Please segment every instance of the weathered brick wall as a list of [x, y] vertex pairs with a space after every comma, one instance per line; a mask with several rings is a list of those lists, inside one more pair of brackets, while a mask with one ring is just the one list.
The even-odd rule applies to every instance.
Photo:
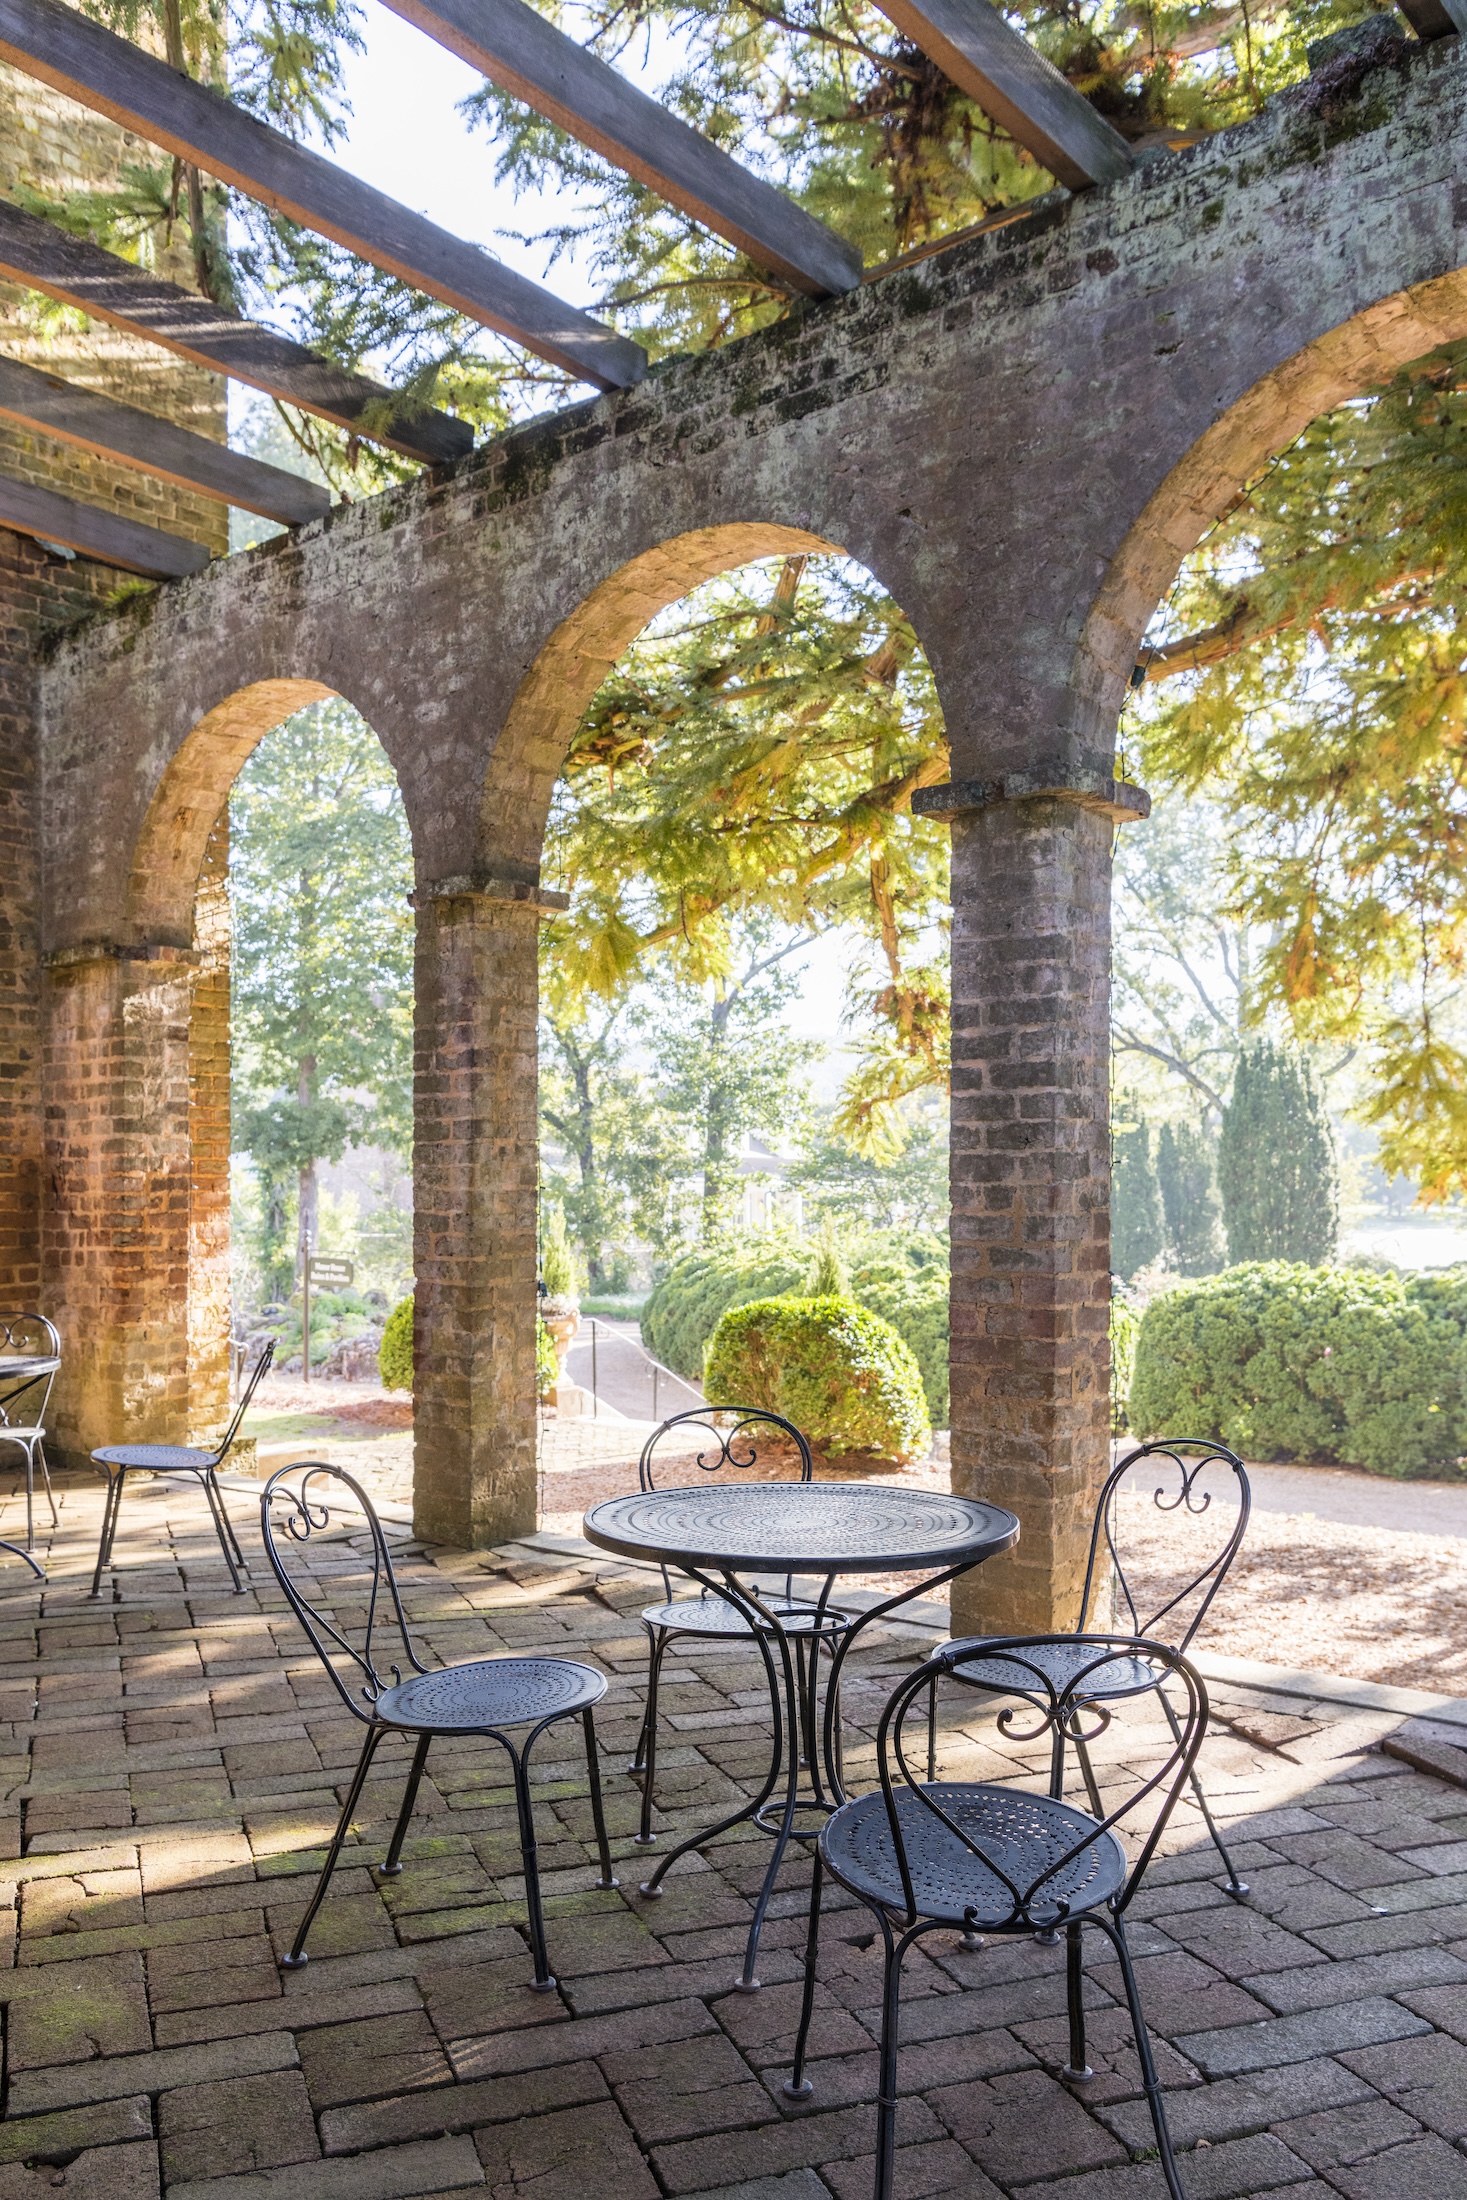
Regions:
[[483, 1539], [533, 1505], [529, 933], [511, 951], [492, 897], [451, 920], [437, 906], [533, 887], [550, 793], [585, 698], [649, 615], [707, 574], [759, 554], [831, 544], [864, 562], [906, 607], [931, 660], [951, 739], [955, 779], [997, 782], [998, 803], [957, 827], [953, 1475], [959, 1488], [1013, 1490], [1025, 1522], [1025, 1552], [986, 1571], [977, 1605], [1024, 1624], [1072, 1616], [1081, 1527], [1105, 1452], [1107, 830], [1090, 813], [1029, 798], [1109, 777], [1116, 717], [1143, 625], [1183, 555], [1264, 458], [1320, 412], [1467, 328], [1467, 64], [1446, 40], [1323, 115], [1296, 97], [1237, 130], [815, 308], [722, 353], [665, 363], [642, 386], [527, 426], [441, 476], [362, 504], [90, 624], [41, 667], [47, 860], [47, 942], [187, 942], [208, 832], [237, 763], [283, 701], [334, 689], [364, 712], [394, 762], [413, 835], [425, 942], [420, 966], [421, 1414], [432, 1439], [421, 1526]]

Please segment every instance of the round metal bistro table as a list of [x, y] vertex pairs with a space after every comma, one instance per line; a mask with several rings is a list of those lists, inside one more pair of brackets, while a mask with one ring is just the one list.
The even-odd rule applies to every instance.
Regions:
[[[592, 1508], [583, 1521], [588, 1540], [616, 1554], [675, 1568], [736, 1607], [750, 1623], [768, 1680], [774, 1735], [769, 1772], [758, 1795], [723, 1820], [688, 1837], [663, 1857], [641, 1892], [656, 1897], [669, 1870], [681, 1857], [750, 1818], [773, 1838], [773, 1850], [751, 1924], [739, 1987], [753, 1992], [759, 1940], [769, 1901], [790, 1839], [808, 1841], [818, 1829], [795, 1826], [800, 1810], [829, 1814], [845, 1799], [841, 1778], [840, 1679], [845, 1658], [862, 1632], [905, 1604], [1016, 1544], [1021, 1529], [1016, 1516], [1000, 1507], [941, 1492], [864, 1483], [810, 1482], [674, 1488], [614, 1498]], [[813, 1576], [824, 1580], [815, 1609], [822, 1616], [839, 1575], [915, 1572], [923, 1578], [876, 1602], [841, 1635], [830, 1657], [819, 1748], [809, 1752], [810, 1793], [800, 1795], [800, 1710], [792, 1646], [772, 1591], [759, 1585], [763, 1577]], [[783, 1777], [783, 1800], [774, 1800]]]

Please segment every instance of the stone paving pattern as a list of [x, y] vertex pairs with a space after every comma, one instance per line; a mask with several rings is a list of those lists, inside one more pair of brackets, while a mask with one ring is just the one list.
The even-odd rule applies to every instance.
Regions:
[[[399, 1880], [373, 1875], [400, 1793], [406, 1745], [385, 1744], [303, 1972], [278, 1971], [361, 1739], [258, 1557], [251, 1593], [231, 1595], [196, 1492], [156, 1483], [127, 1498], [112, 1602], [85, 1601], [101, 1493], [67, 1480], [44, 1592], [7, 1562], [0, 1599], [0, 1715], [5, 1721], [3, 1900], [10, 1905], [0, 2200], [64, 2189], [84, 2200], [395, 2200], [470, 2193], [504, 2199], [864, 2200], [870, 2189], [879, 1965], [866, 1912], [831, 1906], [824, 1940], [809, 2106], [785, 2101], [808, 1868], [789, 1866], [764, 1939], [758, 1995], [731, 1990], [766, 1842], [726, 1837], [649, 1904], [635, 1892], [648, 1856], [630, 1843], [638, 1795], [624, 1773], [638, 1719], [648, 1578], [614, 1564], [404, 1547], [400, 1577], [421, 1640], [444, 1661], [531, 1647], [590, 1656], [613, 1679], [600, 1726], [621, 1892], [596, 1891], [577, 1729], [544, 1744], [537, 1804], [556, 1994], [531, 1994], [510, 1795], [495, 1745], [437, 1743]], [[1467, 1792], [1378, 1751], [1399, 1716], [1221, 1689], [1203, 1766], [1254, 1898], [1233, 1906], [1194, 1812], [1181, 1813], [1134, 1909], [1134, 1938], [1189, 2195], [1205, 2200], [1269, 2193], [1287, 2200], [1467, 2200]], [[899, 2179], [901, 2200], [1151, 2200], [1163, 2191], [1115, 1972], [1097, 1936], [1089, 1975], [1094, 2083], [1066, 2088], [1063, 1959], [1027, 1941], [971, 1954], [936, 1939], [907, 1963]], [[740, 1655], [690, 1644], [665, 1669], [664, 1826], [711, 1816], [763, 1767], [768, 1735], [758, 1674]], [[870, 1727], [887, 1690], [926, 1646], [915, 1630], [890, 1630], [859, 1658], [848, 1696], [852, 1784], [870, 1775]], [[954, 1776], [1026, 1777], [1032, 1769], [971, 1697], [943, 1705], [942, 1767]], [[362, 1590], [362, 1563], [347, 1534], [313, 1547], [316, 1576], [343, 1614]], [[1147, 1762], [1160, 1733], [1130, 1721], [1101, 1777]], [[232, 1506], [248, 1551], [259, 1533], [237, 1495]]]

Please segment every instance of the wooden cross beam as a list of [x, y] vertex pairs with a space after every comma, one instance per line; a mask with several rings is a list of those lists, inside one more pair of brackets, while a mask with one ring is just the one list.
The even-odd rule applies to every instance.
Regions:
[[1073, 86], [986, 0], [878, 0], [890, 20], [958, 86], [1064, 184], [1075, 191], [1121, 177], [1131, 170], [1134, 158], [1125, 141]]
[[152, 578], [179, 578], [201, 571], [210, 561], [206, 547], [83, 503], [55, 491], [0, 475], [0, 526], [66, 547], [102, 562]]
[[1423, 43], [1452, 35], [1467, 35], [1467, 0], [1397, 0], [1401, 10]]
[[861, 282], [862, 260], [858, 250], [552, 25], [524, 0], [386, 0], [387, 6], [490, 79], [734, 245], [788, 287], [812, 296], [849, 291]]
[[318, 484], [241, 454], [170, 422], [11, 359], [0, 356], [0, 413], [44, 434], [197, 491], [214, 499], [293, 526], [320, 517], [331, 508], [329, 493]]
[[345, 248], [574, 375], [604, 389], [633, 385], [645, 375], [647, 360], [640, 347], [511, 269], [261, 122], [240, 108], [57, 0], [0, 0], [0, 59]]
[[215, 305], [0, 199], [0, 274], [131, 334], [143, 337], [203, 367], [221, 373], [431, 466], [462, 458], [474, 445], [469, 425], [437, 410], [392, 414], [393, 392], [369, 379], [341, 369], [286, 338]]

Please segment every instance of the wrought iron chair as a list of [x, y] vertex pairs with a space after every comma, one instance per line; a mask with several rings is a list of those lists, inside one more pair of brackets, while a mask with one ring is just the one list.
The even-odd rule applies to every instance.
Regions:
[[[965, 1947], [980, 1948], [984, 1937], [1066, 1938], [1069, 2062], [1062, 2075], [1077, 2084], [1094, 2076], [1086, 2061], [1082, 1932], [1091, 1925], [1111, 1943], [1119, 1964], [1164, 2177], [1171, 2200], [1184, 2200], [1123, 1921], [1193, 1764], [1206, 1727], [1208, 1698], [1198, 1674], [1176, 1651], [1140, 1637], [1094, 1634], [954, 1642], [900, 1682], [884, 1708], [876, 1737], [880, 1787], [841, 1806], [819, 1832], [813, 1869], [802, 2009], [787, 2096], [805, 2100], [814, 2091], [804, 2069], [817, 1971], [822, 1879], [825, 1872], [874, 1913], [885, 1952], [874, 2200], [891, 2200], [894, 2180], [901, 1966], [909, 1948], [932, 1931], [956, 1931]], [[1006, 1784], [919, 1782], [908, 1760], [903, 1727], [931, 1683], [977, 1651], [994, 1674], [1007, 1667], [1009, 1692], [1033, 1707], [1039, 1723], [1021, 1734], [1014, 1727], [1024, 1713], [1012, 1705], [999, 1716], [1005, 1735], [1018, 1742], [1072, 1736], [1109, 1689], [1108, 1666], [1148, 1669], [1153, 1689], [1175, 1680], [1186, 1697], [1175, 1746], [1162, 1765], [1130, 1789], [1117, 1809], [1093, 1816], [1053, 1796]], [[1114, 1828], [1131, 1817], [1139, 1845], [1130, 1863]], [[1064, 1678], [1055, 1679], [1056, 1653], [1063, 1652]]]
[[103, 1571], [109, 1566], [127, 1473], [132, 1472], [197, 1475], [203, 1490], [235, 1593], [245, 1593], [241, 1575], [249, 1571], [217, 1483], [217, 1472], [235, 1442], [250, 1404], [274, 1357], [275, 1340], [269, 1339], [240, 1396], [234, 1414], [221, 1441], [212, 1451], [201, 1447], [157, 1444], [115, 1445], [93, 1451], [91, 1458], [108, 1476], [104, 1514], [90, 1596], [93, 1601], [100, 1597]]
[[[44, 1445], [49, 1399], [60, 1364], [61, 1344], [55, 1325], [37, 1312], [0, 1313], [0, 1385], [13, 1384], [0, 1403], [0, 1443], [15, 1445], [24, 1453], [26, 1485], [26, 1552], [33, 1550], [34, 1470], [39, 1460], [54, 1529], [59, 1521]], [[39, 1403], [33, 1396], [39, 1388]]]
[[[1136, 1447], [1114, 1467], [1103, 1486], [1092, 1530], [1080, 1617], [1080, 1630], [1090, 1623], [1129, 1624], [1137, 1635], [1169, 1641], [1180, 1654], [1189, 1649], [1241, 1545], [1250, 1517], [1251, 1491], [1244, 1463], [1224, 1446], [1204, 1440], [1162, 1439]], [[1183, 1512], [1197, 1519], [1211, 1509], [1212, 1491], [1198, 1489], [1199, 1478], [1208, 1466], [1219, 1463], [1234, 1477], [1238, 1500], [1237, 1516], [1213, 1559], [1146, 1619], [1141, 1616], [1121, 1552], [1117, 1506], [1121, 1485], [1132, 1468], [1153, 1457], [1176, 1469], [1175, 1487], [1165, 1481], [1155, 1489], [1152, 1502], [1160, 1513]], [[1095, 1693], [1093, 1706], [1154, 1690], [1175, 1739], [1179, 1733], [1176, 1712], [1148, 1671], [1117, 1667], [1104, 1677], [1106, 1686]], [[1072, 1736], [1053, 1730], [1052, 1794], [1062, 1795], [1067, 1745], [1073, 1744], [1092, 1811], [1102, 1816], [1102, 1805], [1084, 1735], [1078, 1724]], [[1192, 1793], [1227, 1873], [1226, 1892], [1237, 1901], [1246, 1898], [1249, 1886], [1239, 1878], [1194, 1768], [1188, 1771]], [[961, 1684], [1007, 1694], [1011, 1688], [995, 1684], [980, 1645], [969, 1645], [977, 1651], [952, 1669], [952, 1677]], [[1044, 1659], [1051, 1682], [1060, 1687], [1083, 1656], [1077, 1648], [1060, 1646]], [[935, 1777], [936, 1680], [928, 1705], [928, 1778]], [[1105, 1592], [1107, 1572], [1111, 1583], [1111, 1612], [1103, 1617], [1093, 1609]], [[1110, 1564], [1102, 1569], [1102, 1550]]]
[[[326, 1893], [377, 1749], [386, 1733], [416, 1735], [416, 1746], [397, 1820], [378, 1876], [395, 1877], [430, 1745], [437, 1736], [484, 1736], [503, 1747], [512, 1768], [536, 1990], [551, 1991], [556, 1983], [549, 1970], [529, 1781], [530, 1752], [543, 1732], [572, 1716], [582, 1720], [591, 1806], [601, 1868], [600, 1888], [616, 1888], [604, 1819], [593, 1709], [609, 1688], [605, 1675], [585, 1664], [553, 1656], [505, 1656], [429, 1669], [415, 1651], [382, 1528], [369, 1495], [349, 1472], [321, 1461], [302, 1461], [276, 1470], [261, 1492], [261, 1524], [266, 1553], [280, 1586], [349, 1712], [366, 1726], [363, 1745], [326, 1859], [283, 1966], [295, 1969], [307, 1963], [306, 1938]], [[363, 1516], [371, 1547], [371, 1578], [359, 1643], [354, 1643], [335, 1615], [314, 1605], [282, 1558], [279, 1537], [300, 1546], [329, 1527], [330, 1513], [312, 1486], [329, 1480], [342, 1484]], [[412, 1670], [405, 1681], [396, 1662], [381, 1668], [372, 1638], [379, 1621]], [[531, 1729], [517, 1748], [506, 1729]]]
[[[629, 1774], [642, 1780], [642, 1808], [637, 1841], [644, 1846], [656, 1841], [652, 1830], [660, 1673], [669, 1643], [682, 1635], [708, 1641], [751, 1641], [754, 1627], [732, 1604], [704, 1589], [698, 1596], [674, 1597], [670, 1573], [661, 1568], [667, 1601], [644, 1608], [640, 1616], [650, 1644], [644, 1715]], [[766, 1429], [792, 1446], [799, 1461], [798, 1475], [781, 1479], [813, 1480], [813, 1463], [807, 1439], [792, 1423], [771, 1411], [755, 1408], [704, 1406], [669, 1417], [647, 1439], [639, 1459], [640, 1488], [649, 1492], [655, 1488], [655, 1453], [672, 1432], [694, 1427], [706, 1430], [718, 1448], [697, 1452], [694, 1464], [698, 1472], [708, 1476], [726, 1469], [748, 1472], [759, 1464], [760, 1453], [748, 1431]], [[802, 1718], [801, 1761], [814, 1763], [817, 1713], [818, 1652], [822, 1644], [831, 1651], [852, 1622], [850, 1614], [794, 1596], [793, 1577], [786, 1577], [783, 1593], [765, 1599], [795, 1642]], [[717, 1416], [729, 1419], [730, 1426], [717, 1426]]]

